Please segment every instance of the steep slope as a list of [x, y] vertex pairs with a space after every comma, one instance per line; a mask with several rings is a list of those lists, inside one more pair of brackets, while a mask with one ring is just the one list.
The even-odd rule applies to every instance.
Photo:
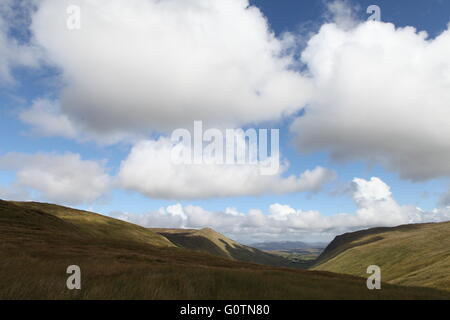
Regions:
[[275, 266], [287, 266], [296, 267], [296, 264], [282, 257], [267, 253], [260, 250], [243, 245], [226, 237], [210, 228], [198, 229], [173, 229], [155, 228], [151, 230], [162, 235], [178, 246], [184, 248], [207, 253], [221, 257], [228, 258], [240, 261], [257, 263]]
[[338, 236], [333, 240], [317, 260], [313, 270], [323, 270], [360, 276], [365, 276], [367, 267], [371, 265], [378, 265], [381, 269], [383, 281], [403, 285], [432, 287], [450, 291], [450, 222], [406, 225], [390, 228], [376, 228], [349, 233]]
[[[384, 285], [381, 291], [368, 291], [363, 278], [315, 271], [307, 271], [273, 267], [236, 261], [176, 247], [164, 237], [144, 228], [96, 214], [52, 205], [35, 203], [13, 203], [0, 200], [0, 299], [450, 299], [450, 293], [428, 288], [410, 288], [393, 285]], [[71, 265], [78, 265], [81, 269], [81, 290], [68, 290], [66, 286], [67, 268]]]
[[[0, 204], [2, 212], [0, 219], [12, 218], [11, 222], [16, 223], [18, 222], [35, 225], [39, 225], [39, 228], [48, 228], [53, 225], [58, 226], [53, 231], [58, 233], [62, 232], [66, 237], [69, 236], [78, 238], [81, 237], [85, 239], [90, 238], [110, 241], [117, 240], [129, 242], [144, 243], [151, 245], [165, 247], [174, 245], [164, 237], [145, 228], [129, 223], [94, 213], [50, 204], [31, 202], [6, 202], [0, 200]], [[35, 220], [38, 217], [43, 220]]]

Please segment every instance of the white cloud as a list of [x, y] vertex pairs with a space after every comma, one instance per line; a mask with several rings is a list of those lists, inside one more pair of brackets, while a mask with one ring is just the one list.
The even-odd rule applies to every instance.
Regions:
[[28, 133], [41, 137], [61, 137], [73, 139], [80, 142], [94, 141], [102, 146], [115, 144], [120, 142], [133, 143], [142, 139], [142, 136], [123, 132], [119, 132], [111, 134], [87, 132], [80, 123], [71, 119], [68, 115], [61, 111], [59, 100], [52, 100], [41, 98], [33, 101], [30, 107], [19, 112], [19, 119], [24, 123], [28, 124], [31, 128]]
[[293, 42], [275, 37], [262, 13], [246, 0], [169, 0], [165, 1], [121, 0], [77, 1], [81, 9], [81, 30], [70, 30], [66, 28], [66, 8], [73, 1], [59, 0], [42, 0], [33, 19], [32, 29], [36, 42], [45, 49], [48, 59], [61, 68], [66, 85], [61, 94], [61, 110], [73, 119], [83, 124], [87, 130], [98, 133], [145, 132], [183, 127], [195, 120], [202, 120], [212, 126], [230, 126], [276, 119], [296, 111], [303, 105], [309, 91], [308, 82], [297, 72], [290, 70], [290, 66], [296, 62], [291, 56], [285, 54]]
[[[45, 51], [47, 60], [60, 67], [65, 86], [61, 93], [60, 112], [52, 111], [39, 114], [36, 108], [25, 111], [21, 118], [45, 135], [60, 135], [85, 140], [92, 138], [112, 143], [133, 137], [136, 132], [144, 133], [189, 125], [198, 118], [213, 126], [231, 126], [277, 119], [307, 104], [306, 114], [295, 121], [291, 129], [298, 134], [298, 146], [301, 151], [329, 151], [334, 158], [346, 160], [361, 159], [381, 164], [410, 180], [423, 180], [450, 175], [449, 107], [450, 97], [450, 29], [433, 39], [411, 27], [399, 28], [384, 22], [358, 22], [353, 10], [346, 1], [333, 1], [328, 4], [329, 16], [335, 22], [325, 24], [309, 42], [301, 57], [309, 77], [291, 69], [300, 62], [286, 53], [296, 50], [295, 35], [289, 34], [282, 38], [275, 37], [262, 13], [245, 0], [147, 0], [118, 0], [80, 1], [82, 30], [68, 30], [66, 8], [72, 1], [45, 0], [35, 2], [37, 9], [31, 21], [32, 40]], [[12, 82], [11, 69], [14, 65], [34, 66], [38, 63], [37, 48], [7, 37], [13, 0], [2, 1], [2, 11], [6, 12], [0, 19], [0, 80]], [[25, 1], [23, 12], [30, 12], [31, 1]]]
[[349, 29], [357, 25], [359, 21], [356, 15], [356, 11], [359, 9], [359, 5], [353, 5], [348, 1], [337, 0], [331, 1], [326, 3], [327, 10], [325, 16], [327, 19], [343, 29]]
[[334, 158], [344, 160], [363, 159], [370, 162], [379, 163], [396, 172], [403, 178], [415, 181], [450, 175], [450, 107], [450, 29], [446, 30], [436, 38], [430, 40], [425, 32], [417, 32], [413, 27], [397, 28], [388, 22], [363, 22], [350, 29], [341, 28], [333, 23], [323, 25], [318, 33], [312, 37], [301, 56], [309, 71], [315, 89], [314, 97], [307, 106], [305, 115], [297, 119], [291, 129], [296, 132], [299, 151], [309, 151], [328, 150]]
[[416, 209], [411, 207], [405, 207], [401, 206], [394, 200], [390, 191], [390, 187], [381, 180], [381, 179], [373, 177], [368, 181], [361, 179], [355, 178], [353, 182], [355, 190], [353, 194], [353, 198], [358, 208], [355, 220], [353, 223], [357, 226], [367, 226], [382, 225], [391, 226], [408, 223], [421, 222], [420, 218], [416, 217]]
[[23, 201], [27, 201], [31, 199], [32, 198], [28, 191], [23, 188], [14, 184], [9, 184], [11, 185], [5, 185], [7, 186], [0, 185], [0, 199], [4, 200]]
[[305, 238], [312, 240], [329, 240], [337, 234], [360, 229], [379, 226], [394, 226], [402, 224], [445, 221], [450, 220], [450, 208], [437, 209], [427, 212], [415, 207], [399, 205], [392, 197], [389, 186], [379, 179], [375, 177], [369, 180], [354, 178], [353, 183], [353, 198], [358, 209], [354, 214], [344, 213], [326, 216], [317, 211], [306, 211], [295, 209], [287, 205], [275, 204], [270, 206], [266, 215], [260, 210], [253, 209], [246, 213], [242, 213], [233, 208], [229, 208], [223, 211], [209, 211], [197, 206], [182, 206], [178, 204], [144, 214], [134, 214], [117, 212], [113, 214], [121, 219], [148, 227], [196, 228], [211, 227], [241, 241], [248, 242], [271, 240], [297, 240]]
[[[60, 98], [62, 115], [51, 114], [45, 119], [34, 117], [32, 124], [68, 118], [82, 135], [81, 141], [94, 137], [114, 143], [134, 134], [189, 126], [194, 120], [204, 120], [207, 125], [225, 127], [278, 119], [307, 105], [305, 115], [297, 119], [291, 127], [296, 134], [300, 151], [329, 151], [333, 158], [341, 160], [362, 159], [383, 165], [406, 179], [417, 181], [450, 175], [449, 105], [450, 101], [450, 29], [433, 39], [411, 27], [399, 28], [384, 22], [359, 22], [348, 2], [336, 1], [328, 3], [329, 18], [334, 22], [324, 24], [308, 43], [300, 58], [309, 77], [291, 69], [300, 63], [286, 52], [296, 52], [295, 35], [289, 34], [282, 38], [275, 38], [263, 14], [245, 0], [169, 0], [165, 1], [119, 0], [79, 1], [82, 21], [80, 30], [68, 30], [66, 8], [72, 1], [42, 0], [33, 16], [32, 31], [36, 42], [45, 50], [47, 59], [60, 68], [65, 85]], [[51, 133], [72, 136], [71, 129], [64, 131], [58, 129]]]
[[226, 197], [250, 195], [258, 195], [271, 193], [318, 192], [324, 185], [335, 177], [334, 172], [321, 167], [306, 171], [297, 177], [293, 175], [285, 178], [280, 175], [286, 170], [286, 164], [276, 175], [261, 175], [258, 165], [244, 164], [178, 164], [172, 161], [172, 150], [175, 145], [182, 146], [181, 142], [174, 145], [169, 139], [162, 137], [158, 140], [151, 140], [143, 141], [135, 145], [127, 158], [122, 163], [118, 177], [122, 188], [137, 191], [151, 198], [178, 199], [202, 199], [216, 197]]
[[32, 126], [32, 132], [42, 136], [58, 136], [70, 138], [74, 138], [78, 136], [76, 128], [66, 115], [60, 113], [59, 106], [57, 102], [44, 99], [38, 99], [33, 102], [31, 107], [21, 112], [19, 116], [22, 121]]
[[[450, 101], [450, 29], [433, 39], [411, 27], [401, 28], [382, 22], [358, 22], [346, 2], [334, 1], [328, 7], [334, 23], [325, 24], [308, 43], [301, 60], [308, 71], [308, 77], [290, 69], [299, 62], [285, 53], [295, 49], [295, 36], [288, 34], [282, 39], [274, 36], [261, 12], [244, 0], [147, 0], [117, 0], [79, 1], [81, 7], [82, 29], [70, 31], [66, 28], [67, 6], [73, 1], [43, 0], [37, 2], [31, 30], [35, 41], [47, 54], [46, 58], [60, 68], [65, 85], [59, 101], [38, 100], [20, 115], [22, 121], [31, 125], [35, 132], [45, 136], [62, 136], [83, 141], [91, 138], [112, 143], [133, 137], [135, 133], [190, 125], [193, 120], [202, 119], [210, 125], [227, 126], [278, 119], [283, 115], [290, 114], [307, 103], [306, 114], [295, 121], [291, 128], [296, 133], [299, 149], [303, 151], [329, 151], [334, 158], [345, 160], [361, 159], [382, 164], [407, 179], [421, 180], [450, 175], [449, 105]], [[166, 198], [201, 198], [319, 190], [333, 175], [329, 170], [318, 168], [298, 176], [260, 176], [254, 167], [244, 166], [217, 167], [173, 166], [163, 157], [168, 147], [161, 140], [137, 143], [128, 158], [122, 164], [120, 178], [123, 186], [151, 197]], [[37, 48], [7, 37], [13, 0], [0, 3], [3, 14], [0, 18], [0, 81], [14, 83], [11, 71], [15, 66], [37, 66], [39, 57]], [[363, 196], [360, 205], [365, 218], [378, 216], [370, 208], [382, 204], [390, 210], [396, 210], [393, 200], [373, 202], [365, 208], [368, 198]], [[380, 188], [381, 198], [390, 199]], [[260, 216], [253, 214], [254, 221], [262, 221]], [[444, 195], [442, 203], [448, 203]]]
[[90, 160], [82, 160], [78, 154], [69, 153], [61, 155], [41, 153], [32, 155], [17, 153], [10, 153], [0, 156], [0, 170], [9, 171], [15, 171], [16, 179], [13, 184], [16, 187], [22, 188], [25, 190], [30, 189], [39, 193], [39, 199], [60, 203], [71, 204], [81, 204], [90, 203], [103, 196], [107, 191], [110, 185], [110, 178], [101, 164]]

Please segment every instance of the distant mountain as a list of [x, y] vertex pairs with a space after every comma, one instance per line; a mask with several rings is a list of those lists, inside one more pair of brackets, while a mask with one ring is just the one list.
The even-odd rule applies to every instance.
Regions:
[[286, 250], [305, 249], [322, 249], [326, 247], [327, 243], [316, 242], [312, 243], [303, 242], [297, 241], [281, 241], [277, 242], [269, 242], [255, 243], [250, 245], [250, 246], [261, 250], [270, 251]]
[[210, 228], [198, 229], [176, 229], [152, 228], [150, 230], [163, 236], [179, 247], [211, 254], [217, 256], [240, 261], [257, 263], [276, 266], [286, 266], [295, 267], [296, 264], [285, 258], [262, 251], [255, 248], [243, 245], [226, 237]]
[[413, 224], [389, 228], [374, 228], [345, 234], [338, 236], [330, 243], [317, 260], [313, 269], [364, 276], [369, 265], [377, 265], [381, 268], [382, 280], [392, 283], [411, 286], [423, 286], [442, 289], [450, 291], [450, 221], [441, 223]]

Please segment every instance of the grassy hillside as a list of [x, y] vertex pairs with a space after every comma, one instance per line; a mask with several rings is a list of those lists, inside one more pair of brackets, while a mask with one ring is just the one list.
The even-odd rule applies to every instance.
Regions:
[[317, 260], [314, 270], [323, 270], [360, 276], [364, 276], [368, 265], [377, 265], [381, 268], [382, 280], [396, 284], [436, 288], [450, 291], [450, 222], [444, 223], [435, 223], [407, 225], [391, 228], [375, 228], [342, 235], [335, 238]]
[[[86, 212], [51, 205], [34, 203], [15, 203], [0, 201], [0, 299], [450, 299], [450, 293], [426, 288], [410, 288], [386, 284], [381, 291], [368, 291], [365, 285], [365, 279], [325, 272], [297, 270], [246, 263], [179, 248], [163, 237], [151, 231], [128, 223]], [[81, 267], [82, 290], [66, 290], [66, 267], [74, 264]]]
[[210, 228], [206, 228], [198, 230], [194, 229], [160, 229], [150, 229], [153, 231], [160, 234], [168, 239], [173, 243], [180, 247], [193, 250], [207, 253], [221, 257], [240, 261], [257, 263], [275, 266], [302, 267], [299, 263], [294, 263], [289, 260], [282, 257], [264, 252], [260, 250], [243, 245], [226, 237]]
[[[78, 238], [102, 240], [112, 241], [117, 240], [129, 242], [144, 243], [151, 245], [166, 247], [174, 245], [164, 237], [146, 228], [142, 227], [116, 219], [103, 216], [99, 214], [73, 209], [56, 205], [50, 204], [31, 202], [10, 202], [0, 201], [1, 211], [4, 212], [0, 218], [5, 222], [9, 222], [11, 226], [17, 224], [28, 226], [32, 230], [51, 230], [52, 233], [62, 233], [66, 236]], [[13, 205], [20, 207], [21, 211], [16, 208], [12, 210], [7, 210], [7, 208], [12, 208]]]
[[315, 262], [318, 257], [322, 251], [321, 249], [295, 249], [291, 250], [284, 250], [272, 251], [268, 251], [268, 253], [274, 254], [282, 257], [291, 261], [297, 265], [299, 265], [305, 268], [310, 268]]

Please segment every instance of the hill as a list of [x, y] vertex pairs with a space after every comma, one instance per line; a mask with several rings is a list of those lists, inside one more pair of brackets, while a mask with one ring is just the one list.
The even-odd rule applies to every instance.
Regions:
[[[326, 272], [289, 269], [242, 262], [178, 247], [164, 237], [150, 230], [121, 221], [96, 214], [48, 204], [7, 202], [0, 200], [0, 299], [288, 299], [450, 299], [450, 293], [433, 289], [404, 287], [395, 285], [384, 285], [382, 290], [368, 291], [363, 278]], [[68, 290], [66, 286], [68, 265], [78, 265], [81, 269], [82, 290]]]
[[196, 229], [149, 229], [165, 237], [178, 246], [184, 248], [207, 253], [217, 256], [234, 260], [257, 263], [275, 266], [282, 266], [301, 267], [301, 264], [296, 264], [282, 257], [264, 252], [254, 248], [243, 245], [226, 237], [210, 228], [206, 228], [198, 230]]
[[[52, 233], [52, 235], [61, 233], [67, 236], [78, 238], [89, 239], [113, 241], [118, 240], [126, 242], [143, 243], [155, 246], [170, 247], [175, 246], [168, 239], [146, 228], [116, 219], [109, 218], [95, 213], [73, 209], [52, 204], [39, 203], [33, 202], [9, 202], [1, 201], [0, 204], [2, 211], [2, 221], [7, 223], [11, 226], [19, 225], [28, 227], [31, 230], [47, 231]], [[3, 231], [8, 233], [8, 230]]]
[[364, 276], [368, 265], [377, 265], [381, 268], [382, 280], [391, 283], [412, 286], [421, 286], [441, 289], [450, 291], [450, 222], [443, 223], [436, 223], [405, 225], [392, 228], [376, 228], [349, 233], [338, 236], [332, 241], [317, 260], [313, 269], [363, 276]]

